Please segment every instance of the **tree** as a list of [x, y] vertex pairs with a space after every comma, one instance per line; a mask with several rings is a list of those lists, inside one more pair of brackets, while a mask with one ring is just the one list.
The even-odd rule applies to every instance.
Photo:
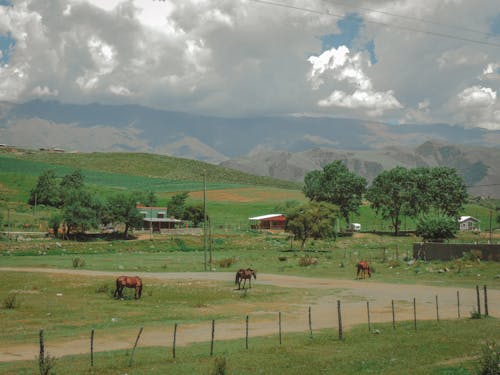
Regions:
[[336, 206], [326, 202], [311, 202], [295, 208], [288, 212], [285, 231], [292, 233], [295, 239], [301, 241], [301, 245], [300, 249], [303, 250], [306, 241], [310, 238], [316, 239], [323, 238], [335, 238], [335, 222], [340, 212]]
[[168, 212], [169, 216], [178, 218], [182, 218], [184, 216], [185, 206], [185, 202], [189, 195], [189, 193], [185, 192], [180, 192], [182, 193], [178, 193], [171, 198], [169, 203], [168, 204]]
[[137, 198], [135, 194], [120, 193], [110, 197], [106, 205], [106, 219], [113, 223], [123, 223], [125, 226], [124, 234], [127, 238], [129, 229], [135, 227], [139, 227], [142, 222], [142, 216], [136, 206]]
[[429, 203], [431, 208], [435, 210], [439, 214], [454, 217], [458, 217], [463, 205], [466, 201], [468, 196], [466, 187], [464, 182], [455, 169], [446, 167], [435, 167], [430, 169], [428, 179], [428, 187], [430, 200]]
[[398, 167], [381, 172], [373, 181], [371, 186], [367, 192], [367, 198], [371, 203], [377, 214], [379, 214], [385, 219], [389, 219], [393, 226], [395, 235], [398, 235], [401, 222], [400, 218], [404, 215], [414, 216], [415, 212], [411, 197], [414, 192], [414, 187], [409, 170], [403, 167]]
[[71, 173], [64, 176], [61, 180], [59, 184], [60, 198], [60, 206], [64, 206], [67, 201], [74, 195], [71, 193], [77, 190], [81, 190], [85, 187], [84, 182], [84, 176], [80, 170], [76, 170]]
[[58, 231], [62, 222], [63, 219], [60, 213], [55, 213], [49, 218], [48, 225], [53, 231], [54, 236], [57, 237], [58, 235]]
[[313, 201], [322, 201], [337, 205], [343, 218], [347, 223], [351, 222], [349, 216], [351, 212], [357, 212], [362, 202], [362, 197], [366, 190], [366, 180], [362, 177], [358, 176], [350, 171], [339, 159], [324, 167], [323, 171], [313, 171], [308, 173], [305, 177], [303, 191], [306, 197]]
[[457, 231], [457, 223], [455, 219], [451, 217], [442, 215], [424, 215], [418, 219], [417, 223], [416, 232], [417, 235], [422, 237], [424, 241], [440, 241], [448, 239], [454, 237]]
[[62, 215], [67, 227], [67, 235], [71, 231], [83, 232], [93, 228], [97, 228], [101, 221], [100, 214], [103, 210], [102, 203], [95, 196], [85, 189], [67, 191], [66, 201], [62, 209], [63, 213]]
[[29, 199], [28, 204], [32, 205], [39, 204], [54, 207], [58, 207], [60, 203], [60, 194], [58, 182], [57, 183], [55, 170], [47, 170], [41, 174], [38, 178], [36, 186], [31, 190]]
[[204, 218], [204, 210], [202, 205], [191, 205], [193, 206], [189, 206], [185, 207], [184, 214], [182, 218], [183, 220], [187, 220], [192, 222], [195, 227], [202, 222], [203, 222]]

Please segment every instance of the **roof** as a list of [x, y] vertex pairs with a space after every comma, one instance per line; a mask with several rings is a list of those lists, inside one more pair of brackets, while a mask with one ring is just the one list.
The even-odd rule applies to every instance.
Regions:
[[175, 223], [182, 222], [182, 220], [171, 218], [143, 218], [143, 221], [150, 222], [170, 222]]
[[268, 215], [264, 215], [255, 217], [250, 217], [249, 220], [262, 220], [271, 219], [276, 218], [274, 219], [283, 218], [284, 220], [285, 216], [282, 214], [266, 214]]
[[458, 221], [460, 223], [470, 220], [477, 222], [481, 221], [471, 216], [461, 216]]

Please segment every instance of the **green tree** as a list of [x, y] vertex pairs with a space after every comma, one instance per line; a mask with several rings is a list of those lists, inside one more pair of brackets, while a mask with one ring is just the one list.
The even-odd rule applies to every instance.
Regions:
[[38, 178], [36, 186], [31, 190], [29, 199], [28, 204], [32, 205], [39, 204], [54, 207], [58, 207], [60, 203], [60, 194], [59, 185], [56, 176], [55, 170], [47, 170], [42, 173]]
[[98, 227], [101, 222], [100, 214], [103, 210], [102, 203], [95, 195], [84, 189], [76, 189], [67, 191], [67, 199], [62, 209], [63, 213], [62, 215], [67, 227], [67, 234], [73, 231], [82, 233], [90, 229]]
[[458, 217], [459, 213], [467, 199], [468, 195], [464, 181], [457, 173], [456, 169], [445, 167], [433, 167], [435, 168], [430, 168], [428, 178], [429, 203], [430, 207], [440, 214], [452, 217]]
[[69, 199], [73, 196], [73, 191], [84, 189], [85, 186], [84, 181], [84, 176], [80, 170], [74, 170], [73, 172], [64, 176], [61, 180], [59, 184], [60, 198], [60, 206], [64, 206]]
[[455, 219], [451, 217], [442, 215], [424, 215], [419, 218], [417, 222], [416, 233], [417, 235], [422, 237], [424, 241], [440, 241], [448, 239], [454, 237], [457, 231], [457, 223]]
[[170, 200], [168, 204], [168, 215], [172, 217], [179, 218], [180, 218], [184, 217], [185, 205], [185, 203], [190, 193], [186, 192], [182, 192], [174, 195]]
[[185, 207], [184, 213], [182, 217], [183, 220], [187, 220], [192, 222], [194, 226], [198, 226], [204, 219], [204, 210], [202, 205], [193, 205]]
[[58, 235], [58, 231], [63, 220], [63, 219], [60, 213], [54, 213], [49, 219], [48, 223], [49, 227], [53, 230], [54, 236], [57, 237]]
[[292, 233], [295, 240], [298, 240], [302, 243], [300, 249], [303, 250], [307, 239], [311, 238], [315, 239], [326, 238], [335, 238], [335, 223], [339, 214], [339, 210], [335, 205], [325, 202], [311, 202], [290, 210], [287, 215], [287, 219], [285, 231]]
[[367, 183], [365, 179], [352, 173], [339, 159], [325, 166], [323, 171], [314, 171], [310, 172], [305, 176], [304, 183], [303, 192], [310, 200], [317, 201], [322, 201], [337, 205], [343, 218], [347, 223], [351, 222], [349, 216], [352, 212], [356, 213], [361, 205], [363, 196], [366, 190]]
[[136, 206], [137, 200], [137, 196], [134, 194], [120, 193], [110, 197], [106, 205], [106, 219], [114, 224], [121, 223], [125, 225], [124, 234], [127, 238], [129, 229], [140, 226], [143, 218]]
[[373, 181], [367, 192], [367, 198], [378, 215], [379, 213], [385, 220], [390, 220], [395, 234], [398, 235], [401, 222], [402, 215], [415, 216], [414, 206], [412, 204], [412, 197], [414, 193], [414, 185], [411, 178], [411, 174], [409, 170], [403, 167], [397, 167], [390, 170], [382, 171]]

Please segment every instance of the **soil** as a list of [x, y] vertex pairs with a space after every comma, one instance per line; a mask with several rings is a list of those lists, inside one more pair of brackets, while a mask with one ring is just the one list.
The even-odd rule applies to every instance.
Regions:
[[[414, 320], [414, 310], [419, 320], [442, 319], [453, 319], [458, 318], [457, 291], [460, 295], [460, 317], [469, 317], [471, 312], [477, 309], [477, 295], [475, 289], [408, 284], [393, 284], [377, 282], [374, 278], [362, 280], [345, 280], [314, 278], [268, 274], [259, 274], [257, 279], [252, 282], [253, 288], [257, 288], [261, 285], [272, 285], [278, 287], [316, 289], [329, 289], [330, 293], [298, 305], [282, 315], [282, 334], [293, 332], [309, 332], [308, 310], [311, 305], [313, 330], [325, 328], [339, 329], [337, 301], [341, 301], [341, 316], [344, 329], [368, 322], [367, 302], [369, 302], [371, 324], [392, 321], [393, 317], [391, 301], [394, 301], [396, 322]], [[138, 273], [142, 278], [162, 280], [224, 281], [234, 281], [234, 274], [225, 272], [188, 272], [184, 273]], [[129, 330], [95, 336], [94, 351], [105, 351], [131, 348], [138, 330], [134, 328]], [[259, 312], [250, 316], [249, 337], [277, 335], [277, 318], [278, 306], [276, 310]], [[211, 322], [179, 325], [177, 333], [177, 345], [181, 346], [193, 343], [210, 341], [211, 333]], [[37, 343], [14, 345], [0, 345], [0, 362], [8, 362], [18, 360], [34, 360], [39, 350]], [[46, 343], [46, 349], [52, 356], [59, 357], [67, 355], [89, 353], [89, 338]], [[146, 327], [141, 336], [138, 346], [167, 346], [172, 342], [173, 326], [160, 329]], [[217, 321], [216, 326], [215, 340], [227, 340], [245, 337], [245, 323], [243, 317], [241, 322], [229, 321]], [[18, 268], [0, 268], [0, 271], [37, 272], [57, 274], [81, 274], [97, 276], [116, 277], [121, 273], [69, 269]], [[490, 315], [500, 317], [500, 290], [488, 289], [488, 305]], [[436, 309], [436, 297], [438, 297], [439, 309]]]

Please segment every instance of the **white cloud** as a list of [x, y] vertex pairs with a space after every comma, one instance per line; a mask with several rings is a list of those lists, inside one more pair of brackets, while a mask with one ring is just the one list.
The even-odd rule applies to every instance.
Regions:
[[351, 95], [341, 90], [335, 90], [327, 97], [318, 101], [319, 107], [341, 107], [351, 109], [362, 109], [367, 111], [370, 116], [377, 116], [382, 115], [385, 111], [393, 109], [402, 108], [400, 102], [395, 98], [392, 90], [384, 92], [377, 92], [373, 90], [373, 86], [371, 81], [366, 75], [363, 70], [363, 65], [368, 66], [370, 65], [368, 61], [364, 62], [362, 53], [357, 53], [351, 56], [349, 49], [345, 46], [341, 46], [323, 52], [320, 56], [311, 56], [308, 60], [312, 66], [308, 78], [311, 82], [314, 90], [325, 84], [325, 79], [333, 79], [334, 81], [347, 82], [354, 90]]
[[497, 96], [496, 91], [492, 90], [491, 88], [478, 86], [473, 86], [463, 90], [458, 96], [459, 104], [464, 107], [481, 107], [490, 106], [495, 104]]

